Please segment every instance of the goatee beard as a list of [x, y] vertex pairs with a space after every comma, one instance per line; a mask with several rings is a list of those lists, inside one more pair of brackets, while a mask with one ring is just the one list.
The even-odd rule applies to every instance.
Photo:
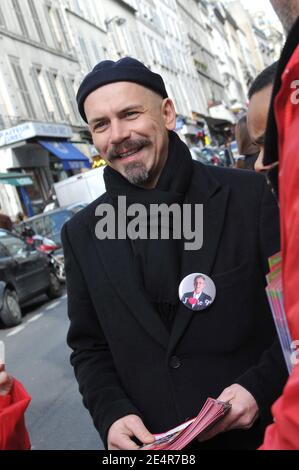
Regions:
[[140, 185], [144, 184], [148, 182], [150, 177], [149, 172], [145, 166], [142, 162], [133, 162], [126, 165], [124, 170], [126, 179], [132, 184], [136, 185]]

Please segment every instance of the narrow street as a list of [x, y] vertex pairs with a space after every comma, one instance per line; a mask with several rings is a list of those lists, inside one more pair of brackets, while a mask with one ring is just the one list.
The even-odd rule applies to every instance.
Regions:
[[[197, 464], [195, 456], [213, 451], [299, 450], [299, 218], [299, 0], [0, 0], [0, 460], [14, 453], [23, 458], [47, 460], [76, 451], [76, 461], [86, 465], [89, 454], [101, 465]], [[85, 407], [70, 359], [73, 350], [78, 380], [86, 402]], [[135, 450], [134, 457], [122, 457], [121, 453]]]
[[69, 350], [65, 341], [68, 325], [67, 312], [67, 298], [64, 294], [59, 300], [46, 303], [46, 297], [41, 296], [24, 309], [25, 316], [21, 325], [15, 328], [5, 329], [0, 329], [0, 340], [5, 343], [7, 370], [24, 384], [33, 399], [26, 414], [26, 420], [34, 450], [98, 450], [103, 448], [98, 434], [94, 428], [91, 418], [83, 406], [72, 369], [69, 363]]

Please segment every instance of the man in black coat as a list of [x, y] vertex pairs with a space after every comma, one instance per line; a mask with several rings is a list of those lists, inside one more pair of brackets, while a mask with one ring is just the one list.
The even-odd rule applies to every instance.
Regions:
[[[97, 65], [82, 83], [77, 96], [81, 116], [88, 122], [95, 146], [108, 165], [105, 170], [106, 193], [72, 218], [63, 228], [62, 237], [64, 247], [70, 323], [68, 343], [73, 350], [71, 360], [83, 399], [106, 446], [110, 449], [137, 449], [136, 439], [142, 443], [151, 443], [154, 433], [161, 433], [196, 415], [208, 396], [231, 402], [232, 408], [226, 418], [205, 437], [210, 439], [198, 444], [199, 448], [224, 449], [255, 449], [261, 441], [264, 429], [270, 419], [270, 406], [280, 393], [286, 378], [286, 372], [264, 289], [269, 257], [279, 250], [277, 207], [263, 177], [250, 172], [207, 167], [193, 161], [187, 148], [174, 132], [176, 115], [173, 103], [168, 97], [162, 78], [134, 59], [126, 58], [117, 62], [105, 61]], [[122, 222], [131, 227], [134, 212], [155, 205], [193, 212], [191, 227], [179, 237], [174, 236], [178, 228], [176, 223], [170, 224], [170, 237], [133, 237], [124, 232]], [[196, 271], [209, 276], [216, 285], [216, 298], [208, 308], [202, 311], [192, 311], [179, 301], [178, 288], [182, 279]], [[194, 238], [203, 230], [203, 246], [194, 250], [189, 244], [191, 228]], [[131, 204], [127, 214], [119, 204], [120, 195]], [[203, 207], [203, 220], [198, 226], [196, 212], [199, 207]], [[153, 229], [146, 212], [143, 222], [146, 229]]]

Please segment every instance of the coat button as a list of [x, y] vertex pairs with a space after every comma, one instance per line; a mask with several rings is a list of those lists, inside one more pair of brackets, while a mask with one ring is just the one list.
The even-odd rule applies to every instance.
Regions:
[[171, 368], [176, 369], [177, 369], [182, 365], [180, 359], [176, 356], [172, 356], [170, 359], [170, 363], [169, 363]]

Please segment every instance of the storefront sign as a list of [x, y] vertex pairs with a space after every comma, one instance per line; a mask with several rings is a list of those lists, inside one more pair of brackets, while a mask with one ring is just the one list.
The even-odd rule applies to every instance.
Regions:
[[72, 137], [72, 131], [71, 126], [44, 123], [28, 122], [18, 126], [0, 131], [0, 147], [9, 145], [36, 137], [53, 137], [66, 139]]
[[6, 172], [8, 173], [0, 173], [0, 184], [8, 184], [14, 186], [24, 186], [33, 185], [33, 181], [32, 180], [29, 176], [18, 173]]
[[0, 181], [1, 184], [7, 184], [15, 186], [22, 186], [33, 185], [33, 182], [31, 178], [27, 177], [23, 177], [21, 178], [11, 178], [3, 179], [3, 177]]
[[217, 119], [225, 121], [228, 121], [228, 123], [235, 123], [236, 119], [233, 113], [228, 109], [227, 109], [225, 105], [221, 104], [216, 106], [210, 107], [209, 112], [211, 117]]
[[199, 128], [195, 125], [186, 124], [182, 127], [181, 132], [184, 135], [197, 135], [199, 131]]

